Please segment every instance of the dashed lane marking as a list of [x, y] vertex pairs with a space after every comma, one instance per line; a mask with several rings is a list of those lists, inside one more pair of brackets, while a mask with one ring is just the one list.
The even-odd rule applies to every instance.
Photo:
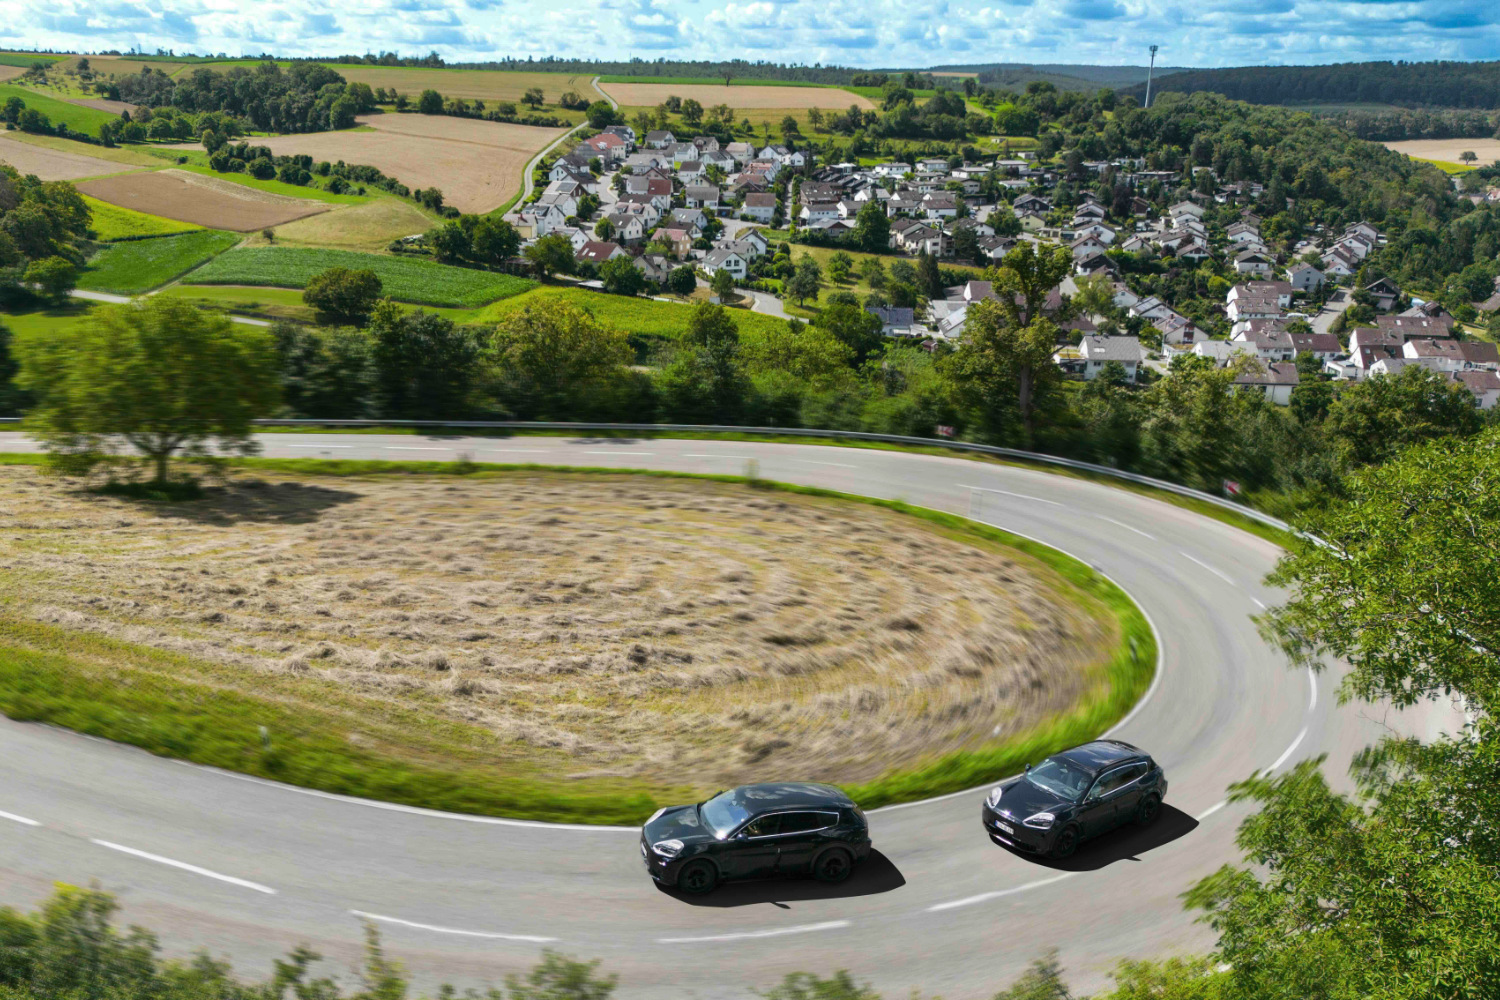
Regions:
[[1305, 738], [1308, 732], [1308, 728], [1304, 726], [1292, 743], [1271, 766], [1269, 770], [1273, 772], [1280, 768], [1286, 761], [1296, 750]]
[[437, 933], [485, 939], [515, 941], [531, 943], [551, 943], [559, 940], [555, 937], [469, 930], [416, 922], [394, 917], [357, 910], [348, 910], [350, 914], [368, 920]]
[[1233, 585], [1234, 583], [1233, 579], [1220, 570], [1184, 551], [1179, 549], [1179, 553], [1192, 562], [1214, 574], [1227, 583]]
[[793, 459], [793, 461], [802, 464], [807, 464], [853, 469], [858, 468], [857, 465], [842, 463], [824, 461], [797, 459]]
[[1133, 526], [1109, 517], [1102, 515], [1096, 515], [1099, 519], [1115, 525], [1154, 541], [1157, 537]]
[[1227, 804], [1227, 800], [1221, 800], [1193, 818], [1200, 822], [1224, 808]]
[[19, 815], [3, 811], [0, 811], [0, 818], [26, 826], [37, 827], [41, 825], [39, 822]]
[[140, 850], [103, 840], [91, 838], [91, 842], [99, 846], [157, 863], [267, 894], [276, 895], [275, 889], [250, 881], [227, 875], [197, 866]]
[[961, 484], [959, 484], [961, 488], [1009, 496], [1031, 501], [1057, 506], [1065, 506], [1065, 504], [1030, 495], [1022, 494], [1004, 490]]
[[1032, 890], [1056, 883], [1071, 877], [1075, 873], [1069, 872], [1051, 878], [1035, 881], [1008, 889], [985, 893], [927, 907], [927, 912], [937, 912], [960, 908]]
[[656, 453], [651, 452], [619, 451], [607, 450], [600, 450], [596, 451], [584, 451], [583, 454], [590, 455], [609, 455], [632, 456], [645, 457], [654, 456]]
[[659, 944], [683, 943], [720, 942], [773, 937], [845, 928], [850, 926], [851, 922], [847, 920], [839, 920], [819, 923], [759, 931], [731, 933], [701, 936], [657, 938]]

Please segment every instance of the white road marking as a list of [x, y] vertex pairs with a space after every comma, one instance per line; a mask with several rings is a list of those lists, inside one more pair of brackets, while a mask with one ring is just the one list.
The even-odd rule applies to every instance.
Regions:
[[657, 938], [658, 943], [688, 943], [729, 941], [764, 938], [845, 928], [851, 925], [850, 920], [839, 920], [763, 931], [732, 933], [703, 936]]
[[939, 912], [959, 908], [1016, 894], [1056, 883], [1071, 877], [1074, 873], [1068, 872], [1054, 877], [1028, 883], [1009, 889], [985, 893], [927, 907], [926, 912]]
[[1294, 753], [1306, 736], [1308, 731], [1307, 727], [1303, 727], [1293, 742], [1270, 767], [1268, 773], [1273, 772], [1280, 768], [1285, 761]]
[[1264, 602], [1260, 601], [1259, 599], [1252, 596], [1251, 599], [1260, 609], [1265, 610], [1267, 606]]
[[959, 484], [960, 488], [964, 488], [984, 492], [1005, 495], [1056, 506], [1064, 506], [1064, 504], [1056, 501], [1047, 500], [1039, 497], [1002, 490], [962, 484]]
[[504, 448], [491, 448], [479, 453], [481, 454], [502, 453], [546, 453], [553, 449]]
[[1227, 804], [1227, 800], [1222, 800], [1217, 803], [1196, 816], [1194, 819], [1200, 822], [1224, 808]]
[[652, 456], [656, 453], [650, 452], [644, 452], [603, 450], [597, 451], [584, 451], [583, 454], [590, 455], [611, 455], [634, 456]]
[[795, 459], [792, 461], [802, 464], [807, 464], [836, 467], [850, 469], [858, 468], [858, 466], [851, 464], [812, 460]]
[[348, 445], [312, 445], [291, 444], [284, 446], [290, 449], [322, 450], [337, 449], [350, 449], [356, 446]]
[[28, 826], [37, 827], [41, 825], [39, 822], [19, 815], [3, 811], [0, 811], [0, 818]]
[[553, 937], [476, 931], [432, 925], [358, 910], [348, 910], [350, 914], [368, 920], [438, 933], [486, 939], [516, 941], [534, 943], [550, 943], [559, 940]]
[[1317, 704], [1317, 680], [1314, 672], [1309, 666], [1308, 671], [1310, 686], [1310, 693], [1309, 714], [1315, 709]]
[[1214, 574], [1220, 578], [1225, 582], [1233, 585], [1233, 579], [1220, 570], [1208, 564], [1186, 552], [1179, 549], [1179, 553], [1192, 562]]
[[1156, 540], [1156, 536], [1150, 534], [1133, 526], [1102, 515], [1095, 515], [1100, 519], [1126, 529], [1151, 540]]
[[452, 449], [441, 447], [407, 446], [384, 446], [382, 450], [404, 450], [427, 451], [449, 451]]
[[735, 458], [740, 456], [721, 454], [691, 453], [685, 453], [680, 457], [689, 458]]
[[267, 894], [276, 894], [276, 890], [261, 884], [216, 872], [194, 865], [103, 840], [91, 838], [91, 842], [97, 845], [147, 860]]

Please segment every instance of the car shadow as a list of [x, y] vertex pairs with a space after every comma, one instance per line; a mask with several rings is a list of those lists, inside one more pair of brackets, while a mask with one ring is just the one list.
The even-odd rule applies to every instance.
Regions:
[[1012, 848], [998, 840], [993, 841], [1011, 853], [1034, 864], [1060, 871], [1075, 872], [1095, 871], [1121, 861], [1139, 861], [1141, 855], [1161, 847], [1191, 833], [1200, 824], [1197, 820], [1169, 804], [1162, 804], [1159, 816], [1153, 824], [1144, 828], [1131, 824], [1081, 844], [1070, 858], [1060, 860], [1041, 856]]
[[824, 883], [809, 877], [784, 877], [725, 883], [706, 895], [696, 896], [657, 884], [658, 890], [680, 901], [694, 906], [724, 908], [763, 904], [791, 908], [786, 904], [805, 901], [855, 897], [889, 892], [906, 885], [905, 878], [891, 861], [878, 850], [872, 850], [869, 856], [857, 866], [844, 882], [835, 884]]

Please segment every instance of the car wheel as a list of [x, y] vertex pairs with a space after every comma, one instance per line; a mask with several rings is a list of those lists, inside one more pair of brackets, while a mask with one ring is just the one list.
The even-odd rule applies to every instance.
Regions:
[[846, 851], [839, 849], [831, 849], [818, 857], [813, 866], [814, 878], [826, 883], [838, 883], [844, 881], [850, 874], [853, 866], [852, 859]]
[[1076, 826], [1067, 826], [1059, 833], [1051, 852], [1052, 858], [1063, 859], [1070, 857], [1075, 851], [1079, 842], [1079, 832]]
[[692, 861], [680, 871], [677, 882], [678, 888], [689, 894], [700, 895], [712, 891], [718, 883], [718, 873], [712, 865], [705, 861]]
[[1159, 797], [1153, 794], [1144, 797], [1139, 803], [1135, 819], [1140, 826], [1147, 826], [1153, 823], [1158, 817], [1160, 813], [1161, 802]]

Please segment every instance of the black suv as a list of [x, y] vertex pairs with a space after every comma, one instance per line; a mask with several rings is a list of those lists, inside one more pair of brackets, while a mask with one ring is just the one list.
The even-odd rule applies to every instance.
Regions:
[[832, 884], [847, 879], [855, 864], [867, 857], [872, 847], [864, 814], [839, 788], [811, 783], [773, 783], [744, 786], [719, 794], [700, 804], [662, 808], [643, 825], [640, 847], [646, 869], [656, 882], [694, 894], [707, 893], [722, 881], [782, 874], [808, 874]]
[[1168, 786], [1163, 770], [1144, 751], [1123, 741], [1103, 739], [1050, 756], [1034, 769], [1028, 765], [1025, 774], [993, 789], [982, 808], [982, 823], [993, 839], [1022, 850], [1066, 859], [1081, 842], [1131, 821], [1145, 826], [1156, 820]]

